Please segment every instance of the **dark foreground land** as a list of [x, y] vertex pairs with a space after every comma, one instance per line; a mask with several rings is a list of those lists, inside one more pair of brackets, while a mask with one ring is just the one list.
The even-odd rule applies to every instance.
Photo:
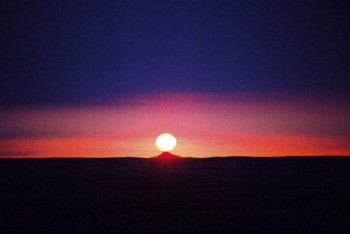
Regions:
[[41, 159], [0, 160], [0, 233], [189, 233], [345, 233], [350, 231], [350, 158], [342, 157], [317, 157], [311, 158], [233, 158], [187, 159], [168, 161], [145, 159]]

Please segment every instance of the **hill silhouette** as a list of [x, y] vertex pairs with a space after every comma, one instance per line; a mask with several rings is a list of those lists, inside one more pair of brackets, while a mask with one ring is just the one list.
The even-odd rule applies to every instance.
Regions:
[[169, 160], [175, 160], [182, 159], [182, 157], [171, 153], [169, 152], [164, 152], [159, 155], [152, 157], [154, 159]]
[[163, 160], [139, 158], [101, 158], [0, 159], [0, 185], [2, 189], [0, 194], [0, 233], [65, 233], [69, 232], [82, 233], [142, 233], [146, 230], [150, 233], [350, 233], [348, 222], [349, 217], [350, 171], [350, 157], [309, 157], [259, 158], [237, 157], [190, 159], [186, 157], [179, 157], [170, 153], [161, 153], [157, 158], [172, 157], [180, 160]]

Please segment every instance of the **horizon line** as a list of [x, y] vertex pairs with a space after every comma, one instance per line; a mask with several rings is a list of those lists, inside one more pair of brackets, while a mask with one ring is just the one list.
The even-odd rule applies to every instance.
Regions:
[[[200, 157], [182, 156], [178, 156], [180, 160], [181, 159], [212, 159], [217, 158], [215, 159], [222, 158], [293, 158], [291, 157], [298, 158], [303, 158], [301, 157], [308, 158], [317, 158], [324, 157], [322, 158], [331, 157], [350, 157], [350, 155], [293, 155], [271, 156], [251, 156], [248, 155], [244, 156], [218, 156]], [[155, 159], [156, 156], [145, 157], [139, 156], [120, 156], [122, 157], [117, 156], [91, 157], [73, 156], [75, 157], [55, 157], [57, 156], [51, 157], [29, 157], [23, 156], [17, 157], [19, 156], [8, 157], [4, 156], [6, 157], [0, 157], [0, 161], [2, 159]]]

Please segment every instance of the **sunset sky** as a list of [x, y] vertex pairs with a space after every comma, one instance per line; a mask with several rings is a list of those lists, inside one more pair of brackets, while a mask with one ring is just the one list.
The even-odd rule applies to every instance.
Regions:
[[277, 1], [79, 1], [0, 1], [0, 49], [2, 56], [0, 63], [0, 157], [121, 157], [126, 156], [149, 157], [160, 153], [155, 144], [156, 137], [163, 132], [169, 132], [176, 136], [178, 144], [173, 153], [178, 155], [199, 157], [224, 156], [344, 155], [350, 155], [350, 56], [350, 4], [344, 1]]

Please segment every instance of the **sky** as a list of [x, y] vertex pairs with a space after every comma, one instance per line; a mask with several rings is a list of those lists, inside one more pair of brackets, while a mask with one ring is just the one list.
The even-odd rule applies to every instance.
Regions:
[[155, 137], [164, 132], [170, 132], [177, 138], [178, 144], [173, 153], [184, 156], [204, 157], [217, 156], [274, 156], [297, 155], [350, 155], [350, 81], [350, 4], [346, 1], [151, 1], [94, 1], [90, 0], [56, 1], [12, 1], [2, 0], [0, 6], [0, 157], [122, 157], [127, 156], [150, 157], [160, 153], [155, 144]]

